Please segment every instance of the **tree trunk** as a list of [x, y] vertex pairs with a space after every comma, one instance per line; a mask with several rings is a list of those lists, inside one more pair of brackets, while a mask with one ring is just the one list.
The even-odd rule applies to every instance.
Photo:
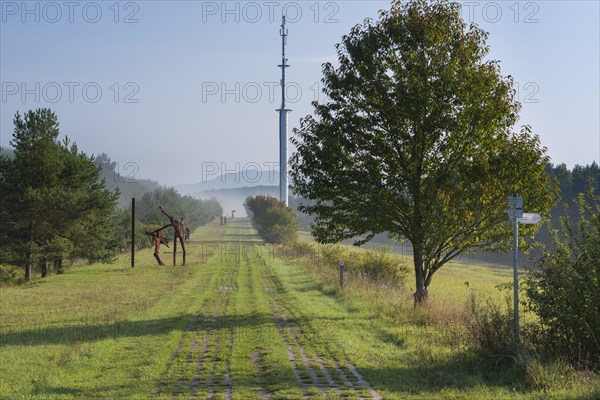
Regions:
[[426, 303], [428, 298], [428, 290], [426, 286], [422, 286], [421, 288], [417, 287], [417, 288], [413, 296], [414, 296], [414, 306], [422, 305]]
[[64, 271], [62, 263], [62, 257], [59, 256], [54, 259], [54, 267], [57, 274], [61, 274], [65, 272]]
[[48, 274], [48, 265], [45, 259], [41, 259], [39, 262], [39, 266], [41, 271], [41, 277], [43, 278], [47, 276]]
[[[29, 282], [31, 278], [31, 258], [32, 254], [30, 250], [26, 252], [25, 271], [25, 282]], [[30, 244], [33, 240], [33, 225], [31, 221], [30, 220], [29, 226], [29, 228]]]
[[420, 305], [426, 303], [428, 297], [428, 293], [426, 284], [425, 279], [425, 274], [423, 268], [423, 262], [421, 252], [414, 248], [414, 263], [416, 282], [416, 290], [414, 294], [414, 306]]
[[31, 253], [28, 252], [26, 255], [25, 268], [25, 281], [28, 282], [30, 281], [31, 277]]

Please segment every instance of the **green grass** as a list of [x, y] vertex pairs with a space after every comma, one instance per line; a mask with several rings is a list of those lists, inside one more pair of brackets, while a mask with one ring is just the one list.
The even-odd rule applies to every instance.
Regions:
[[[461, 339], [444, 331], [445, 323], [461, 313], [468, 295], [474, 291], [498, 301], [503, 297], [494, 287], [511, 279], [510, 269], [461, 263], [447, 265], [433, 278], [430, 309], [414, 311], [409, 288], [390, 287], [360, 279], [350, 280], [343, 292], [338, 289], [336, 271], [277, 257], [278, 249], [261, 244], [246, 220], [234, 220], [226, 226], [210, 225], [195, 232], [188, 248], [188, 266], [157, 266], [150, 249], [139, 252], [136, 268], [131, 269], [127, 257], [113, 264], [80, 267], [20, 286], [0, 288], [0, 399], [151, 399], [195, 398], [234, 399], [346, 399], [373, 398], [355, 370], [385, 399], [590, 399], [598, 397], [598, 377], [571, 374], [559, 365], [550, 367], [529, 363], [527, 372], [515, 367], [493, 368], [459, 345]], [[525, 372], [538, 378], [537, 386], [523, 377]], [[214, 256], [205, 257], [208, 248], [213, 248]]]
[[[0, 348], [0, 397], [8, 399], [25, 397], [46, 398], [147, 398], [148, 389], [154, 385], [168, 356], [180, 337], [195, 308], [200, 301], [203, 288], [209, 287], [215, 276], [215, 265], [190, 261], [186, 267], [158, 267], [149, 249], [138, 253], [137, 266], [132, 270], [126, 257], [110, 265], [95, 265], [71, 269], [67, 273], [36, 280], [27, 285], [0, 289], [0, 313], [2, 324]], [[219, 233], [212, 230], [207, 233], [215, 239], [219, 239]], [[193, 261], [194, 248], [188, 258]], [[196, 232], [197, 237], [205, 232]]]
[[[302, 315], [308, 325], [307, 329], [324, 332], [322, 320], [331, 325], [328, 333], [319, 337], [309, 335], [311, 346], [316, 352], [353, 363], [385, 399], [448, 399], [484, 399], [513, 398], [519, 399], [576, 398], [598, 398], [598, 381], [584, 382], [576, 380], [585, 378], [557, 378], [555, 387], [535, 389], [523, 378], [523, 372], [517, 367], [503, 368], [493, 368], [464, 349], [456, 349], [435, 325], [422, 325], [410, 317], [413, 310], [397, 309], [398, 318], [383, 317], [374, 293], [371, 298], [365, 293], [368, 289], [362, 288], [362, 292], [346, 290], [342, 293], [326, 285], [315, 283], [311, 273], [284, 262], [277, 261], [272, 265], [277, 274], [287, 278], [280, 283], [297, 315]], [[447, 271], [448, 282], [452, 282], [452, 268]], [[453, 280], [460, 281], [460, 273]]]

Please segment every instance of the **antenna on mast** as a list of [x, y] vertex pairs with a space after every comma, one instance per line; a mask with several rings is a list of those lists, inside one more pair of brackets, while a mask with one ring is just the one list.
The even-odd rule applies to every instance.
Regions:
[[281, 107], [275, 111], [279, 111], [279, 136], [280, 152], [279, 156], [280, 178], [280, 202], [284, 203], [287, 208], [288, 205], [287, 162], [287, 114], [292, 110], [286, 108], [285, 95], [286, 88], [285, 77], [286, 68], [288, 68], [287, 59], [285, 55], [285, 47], [287, 43], [287, 38], [288, 32], [285, 26], [286, 22], [285, 14], [282, 18], [282, 23], [280, 31], [280, 34], [282, 38], [282, 63], [277, 67], [280, 67], [282, 72], [281, 85]]

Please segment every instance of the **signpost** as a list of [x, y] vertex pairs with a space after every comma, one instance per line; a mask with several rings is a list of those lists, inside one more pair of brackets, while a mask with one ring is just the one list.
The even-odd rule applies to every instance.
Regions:
[[344, 279], [344, 272], [345, 266], [343, 262], [340, 262], [339, 266], [340, 270], [340, 286], [342, 290], [344, 286], [343, 277]]
[[514, 292], [514, 332], [515, 346], [519, 347], [519, 327], [518, 304], [518, 224], [536, 224], [540, 222], [541, 216], [537, 213], [523, 213], [523, 199], [521, 196], [513, 195], [508, 198], [508, 204], [509, 206], [508, 215], [513, 224], [513, 244], [514, 249], [513, 266]]
[[514, 296], [514, 332], [515, 346], [518, 347], [519, 343], [519, 328], [518, 305], [518, 218], [522, 217], [523, 211], [522, 213], [523, 199], [519, 196], [514, 195], [509, 198], [508, 204], [510, 208], [509, 211], [509, 217], [513, 223], [513, 245], [514, 249], [513, 264]]

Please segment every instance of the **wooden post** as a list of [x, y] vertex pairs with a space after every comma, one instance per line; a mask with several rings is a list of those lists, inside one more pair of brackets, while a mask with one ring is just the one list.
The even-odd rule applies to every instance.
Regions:
[[135, 264], [135, 199], [136, 198], [132, 197], [132, 204], [131, 208], [132, 208], [131, 229], [131, 267], [134, 268]]
[[343, 262], [340, 262], [340, 266], [339, 264], [340, 270], [340, 286], [342, 290], [344, 286], [344, 272], [345, 266]]

